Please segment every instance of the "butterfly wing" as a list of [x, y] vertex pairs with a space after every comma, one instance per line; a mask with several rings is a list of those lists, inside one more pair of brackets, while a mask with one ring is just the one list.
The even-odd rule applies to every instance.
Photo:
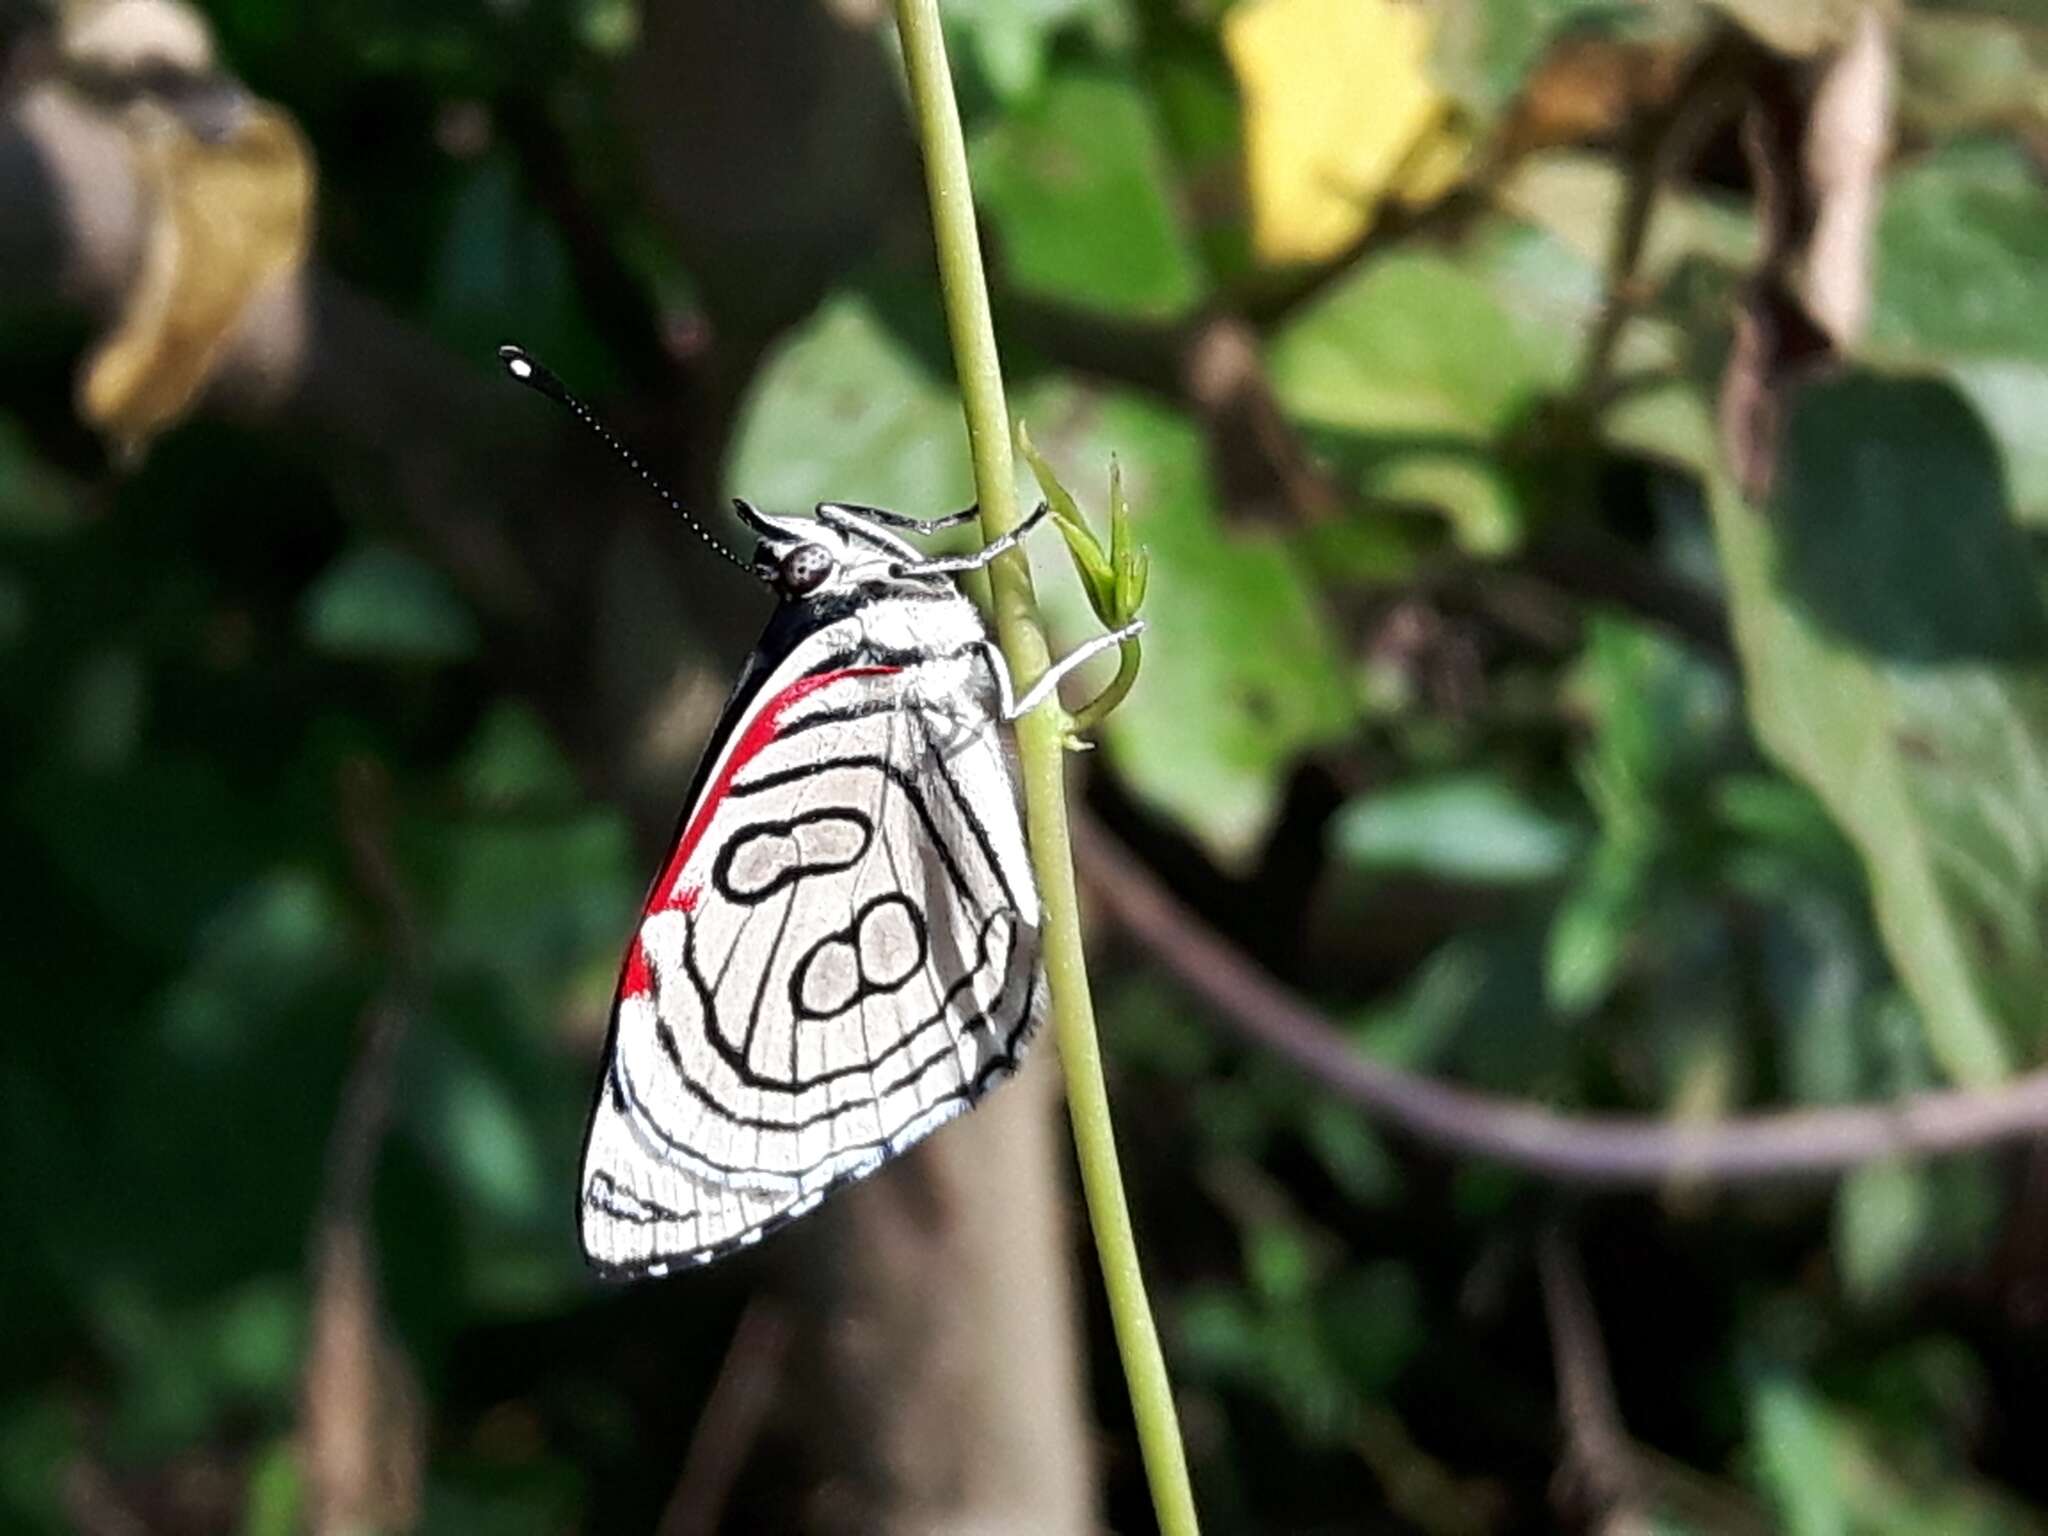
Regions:
[[606, 1272], [640, 1275], [711, 1260], [758, 1238], [968, 1108], [1012, 1069], [1044, 1006], [1037, 900], [986, 664], [973, 648], [880, 656], [856, 623], [825, 628], [797, 643], [735, 710], [644, 913], [622, 972], [607, 1057], [586, 1143], [581, 1202], [583, 1246], [592, 1263]]

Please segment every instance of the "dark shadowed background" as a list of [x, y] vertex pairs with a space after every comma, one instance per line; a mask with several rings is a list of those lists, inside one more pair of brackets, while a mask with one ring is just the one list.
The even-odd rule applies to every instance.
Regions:
[[[2020, 1533], [2047, 1530], [2048, 1039], [2048, 20], [2027, 0], [1860, 6], [1852, 0], [953, 0], [946, 9], [1016, 413], [1098, 517], [1114, 454], [1153, 563], [1144, 677], [1075, 771], [1079, 860], [1126, 1173], [1211, 1532]], [[491, 349], [516, 338], [554, 366], [695, 507], [858, 500], [932, 516], [972, 499], [895, 39], [882, 0], [3, 1], [0, 50], [0, 1528], [30, 1532], [1141, 1532], [1153, 1521], [1071, 1172], [1050, 1052], [984, 1110], [747, 1257], [663, 1283], [606, 1289], [583, 1273], [571, 1220], [578, 1140], [626, 928], [763, 602], [556, 410], [502, 378]], [[1093, 626], [1052, 539], [1036, 558], [1057, 643]]]

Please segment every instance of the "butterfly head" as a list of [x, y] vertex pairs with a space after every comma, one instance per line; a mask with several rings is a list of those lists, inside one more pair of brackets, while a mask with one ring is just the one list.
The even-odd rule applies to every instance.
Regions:
[[743, 500], [734, 500], [736, 513], [759, 537], [751, 562], [753, 573], [786, 601], [800, 601], [825, 593], [841, 591], [888, 579], [893, 562], [913, 553], [878, 533], [864, 540], [818, 518], [778, 516], [764, 513]]
[[808, 519], [785, 518], [763, 514], [748, 503], [736, 500], [734, 504], [739, 517], [760, 536], [750, 563], [755, 574], [787, 601], [809, 597], [833, 585], [844, 567], [846, 551], [837, 533]]

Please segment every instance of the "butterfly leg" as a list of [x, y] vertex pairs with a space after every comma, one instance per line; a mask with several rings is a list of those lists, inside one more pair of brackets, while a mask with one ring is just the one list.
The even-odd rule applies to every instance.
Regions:
[[958, 512], [931, 519], [919, 519], [889, 510], [865, 505], [823, 501], [815, 507], [817, 517], [829, 526], [845, 530], [845, 520], [849, 518], [927, 536], [979, 518], [978, 503]]
[[996, 557], [1019, 544], [1049, 513], [1049, 506], [1042, 501], [1038, 507], [1012, 530], [987, 544], [973, 554], [955, 557], [942, 557], [912, 562], [898, 562], [890, 566], [891, 576], [919, 577], [954, 574], [983, 568]]
[[1138, 619], [1117, 630], [1096, 636], [1051, 665], [1020, 697], [1015, 695], [1013, 682], [1006, 659], [994, 642], [982, 642], [995, 679], [1002, 718], [1014, 721], [1044, 702], [1063, 679], [1082, 664], [1136, 636], [1146, 628], [1146, 621]]

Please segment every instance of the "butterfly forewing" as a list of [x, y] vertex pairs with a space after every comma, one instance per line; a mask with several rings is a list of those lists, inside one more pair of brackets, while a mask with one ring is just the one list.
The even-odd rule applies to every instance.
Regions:
[[699, 791], [648, 899], [622, 971], [607, 1055], [585, 1150], [581, 1235], [591, 1262], [608, 1271], [643, 1274], [715, 1258], [802, 1211], [965, 1109], [1011, 1069], [1043, 1006], [1038, 912], [978, 616], [958, 592], [870, 597], [760, 654], [721, 727]]

